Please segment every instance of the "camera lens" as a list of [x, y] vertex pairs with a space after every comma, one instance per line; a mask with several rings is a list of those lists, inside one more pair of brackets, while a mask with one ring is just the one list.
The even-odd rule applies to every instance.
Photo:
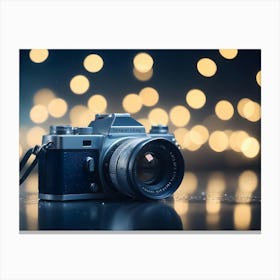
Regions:
[[132, 138], [124, 140], [121, 144], [114, 148], [108, 161], [108, 175], [111, 185], [119, 192], [127, 196], [134, 198], [140, 198], [161, 199], [166, 198], [173, 194], [179, 186], [182, 180], [184, 172], [184, 160], [178, 148], [171, 142], [163, 138], [147, 138]]

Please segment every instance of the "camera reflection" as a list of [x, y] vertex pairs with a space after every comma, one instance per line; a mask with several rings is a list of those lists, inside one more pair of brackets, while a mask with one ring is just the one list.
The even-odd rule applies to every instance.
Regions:
[[38, 206], [38, 229], [43, 230], [182, 230], [182, 222], [175, 210], [164, 202], [110, 202], [88, 201], [58, 202], [39, 201]]

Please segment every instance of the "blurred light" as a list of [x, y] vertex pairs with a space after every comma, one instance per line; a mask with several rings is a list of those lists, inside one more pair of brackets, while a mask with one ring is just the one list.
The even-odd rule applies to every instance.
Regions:
[[101, 113], [105, 112], [105, 111], [107, 107], [107, 101], [104, 96], [97, 94], [92, 96], [91, 96], [88, 101], [88, 106], [93, 113]]
[[31, 173], [27, 178], [24, 185], [25, 189], [26, 192], [29, 193], [37, 193], [38, 191], [38, 176], [37, 174], [33, 174]]
[[222, 120], [228, 120], [232, 117], [234, 113], [234, 109], [232, 105], [229, 101], [223, 100], [222, 100], [218, 102], [215, 107], [215, 112], [218, 117]]
[[261, 110], [260, 105], [256, 102], [254, 102], [250, 100], [245, 104], [243, 109], [244, 117], [248, 120], [254, 122], [259, 121], [261, 116]]
[[42, 123], [46, 121], [48, 117], [48, 112], [47, 108], [43, 105], [34, 105], [30, 111], [29, 116], [30, 114], [30, 119], [35, 123]]
[[38, 90], [35, 94], [33, 98], [33, 100], [34, 104], [38, 105], [39, 104], [43, 105], [48, 106], [48, 105], [51, 101], [51, 100], [55, 98], [55, 95], [53, 91], [49, 89], [45, 88]]
[[103, 67], [104, 63], [102, 57], [96, 54], [89, 54], [84, 60], [83, 64], [86, 70], [93, 73], [99, 72]]
[[19, 144], [19, 158], [21, 158], [23, 151], [22, 146], [23, 145]]
[[175, 192], [173, 196], [175, 200], [184, 200], [184, 201], [188, 199], [190, 195], [194, 193], [196, 189], [198, 184], [198, 180], [196, 175], [194, 173], [190, 172], [185, 172], [184, 175], [183, 179], [179, 187]]
[[47, 49], [33, 49], [29, 52], [29, 56], [32, 62], [33, 61], [35, 63], [41, 63], [45, 61], [48, 57], [49, 53]]
[[133, 62], [134, 66], [139, 72], [144, 73], [145, 73], [151, 70], [153, 66], [153, 59], [149, 54], [145, 53], [138, 53], [134, 58]]
[[249, 137], [248, 133], [244, 131], [240, 130], [239, 130], [232, 133], [229, 138], [229, 144], [231, 149], [237, 152], [241, 152], [241, 146], [244, 140]]
[[141, 81], [146, 81], [150, 80], [153, 75], [153, 69], [150, 69], [148, 72], [144, 73], [139, 72], [137, 69], [133, 68], [133, 73], [136, 78]]
[[207, 186], [206, 193], [207, 191], [207, 197], [213, 199], [219, 199], [220, 201], [221, 195], [224, 191], [226, 187], [226, 182], [223, 173], [219, 172], [213, 172], [210, 177], [208, 181]]
[[148, 118], [149, 120], [152, 125], [159, 125], [159, 124], [163, 125], [167, 125], [168, 123], [168, 115], [166, 111], [160, 108], [154, 108], [156, 109], [152, 109], [148, 115]]
[[250, 227], [251, 219], [251, 209], [250, 205], [246, 204], [239, 204], [234, 207], [234, 224], [236, 229], [239, 230], [245, 230], [249, 228]]
[[260, 148], [260, 147], [259, 143], [257, 139], [253, 137], [248, 137], [250, 138], [245, 139], [242, 144], [241, 146], [241, 150], [244, 155], [249, 158], [253, 158], [257, 156], [259, 152]]
[[177, 130], [176, 128], [174, 132], [173, 132], [177, 142], [182, 148], [184, 144], [184, 137], [188, 131], [186, 128], [177, 128]]
[[210, 77], [216, 74], [217, 68], [216, 63], [212, 60], [208, 58], [201, 58], [197, 63], [197, 69], [200, 74], [206, 77]]
[[49, 103], [48, 107], [48, 111], [50, 115], [56, 118], [59, 118], [65, 115], [67, 111], [68, 106], [65, 100], [64, 100], [60, 98], [55, 98]]
[[87, 107], [83, 105], [77, 105], [73, 107], [70, 112], [70, 117], [71, 125], [74, 126], [79, 126], [84, 127], [89, 125], [89, 123], [95, 119], [94, 113]]
[[259, 86], [261, 86], [261, 70], [257, 72], [259, 73], [256, 74], [256, 80]]
[[206, 203], [206, 211], [209, 213], [214, 214], [219, 212], [221, 208], [221, 205], [220, 201], [216, 200], [207, 200]]
[[81, 75], [77, 75], [73, 77], [70, 82], [70, 87], [73, 93], [78, 94], [83, 94], [88, 90], [90, 85], [89, 81], [85, 76]]
[[140, 111], [142, 107], [142, 100], [139, 95], [132, 93], [127, 95], [126, 95], [124, 99], [123, 100], [122, 105], [125, 111], [129, 113], [136, 113]]
[[144, 126], [147, 133], [150, 131], [151, 127], [151, 125], [148, 119], [144, 118], [141, 118], [136, 120]]
[[188, 149], [190, 151], [194, 151], [198, 150], [201, 146], [202, 145], [199, 145], [193, 142], [192, 139], [194, 137], [191, 137], [191, 132], [189, 132], [185, 134], [184, 139], [183, 145], [183, 149]]
[[[210, 226], [216, 226], [218, 223], [220, 219], [220, 216], [218, 212], [216, 213], [214, 213], [208, 212], [206, 217], [206, 221], [209, 227]], [[207, 210], [207, 207], [206, 208]]]
[[248, 99], [249, 98], [242, 98], [238, 103], [237, 108], [237, 112], [238, 110], [239, 115], [245, 118], [244, 113], [244, 107], [246, 104], [247, 103], [252, 100]]
[[[202, 125], [195, 125], [191, 130], [191, 132], [195, 132], [201, 137], [198, 137], [196, 136], [196, 139], [192, 139], [193, 142], [199, 145], [201, 145], [208, 141], [209, 135], [208, 129], [204, 126]], [[195, 136], [195, 135], [191, 134], [191, 138]]]
[[227, 149], [229, 143], [228, 138], [225, 132], [221, 131], [215, 131], [210, 135], [209, 140], [209, 145], [211, 148], [213, 150], [217, 152], [222, 152]]
[[238, 188], [239, 188], [241, 192], [250, 193], [254, 192], [257, 187], [258, 183], [258, 178], [255, 172], [248, 170], [243, 172], [242, 172], [238, 180]]
[[36, 145], [41, 145], [42, 141], [42, 136], [46, 134], [46, 133], [45, 129], [37, 126], [30, 129], [27, 134], [27, 143], [29, 147], [34, 147]]
[[189, 106], [195, 109], [197, 109], [201, 108], [205, 105], [206, 101], [206, 97], [204, 93], [201, 90], [197, 89], [193, 89], [189, 91], [188, 92], [186, 95], [186, 101]]
[[150, 87], [145, 87], [140, 91], [139, 96], [140, 96], [142, 100], [142, 104], [150, 107], [156, 105], [159, 99], [159, 95], [157, 91], [154, 88]]
[[220, 49], [219, 52], [224, 58], [228, 59], [232, 59], [236, 57], [238, 53], [238, 50], [236, 49]]
[[38, 230], [38, 204], [36, 203], [25, 203], [25, 217], [27, 217], [27, 226], [28, 230]]
[[190, 114], [188, 109], [183, 106], [179, 105], [177, 106], [176, 106], [171, 109], [169, 114], [171, 122], [176, 126], [180, 127], [184, 126], [189, 122], [190, 118]]
[[176, 201], [175, 199], [174, 204], [174, 209], [177, 213], [179, 216], [184, 215], [188, 212], [188, 202], [186, 201], [178, 201], [178, 200]]

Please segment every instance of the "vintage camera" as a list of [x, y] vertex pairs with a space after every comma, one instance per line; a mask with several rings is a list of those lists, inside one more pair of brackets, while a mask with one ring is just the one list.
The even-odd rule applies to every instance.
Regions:
[[46, 200], [60, 200], [99, 199], [129, 198], [136, 199], [163, 199], [172, 195], [180, 185], [184, 172], [184, 161], [173, 134], [168, 133], [168, 126], [153, 126], [149, 134], [145, 133], [145, 128], [128, 114], [115, 114], [97, 114], [94, 121], [90, 123], [88, 127], [56, 126], [50, 126], [50, 135], [43, 135], [43, 144], [49, 143], [48, 148], [41, 153], [38, 160], [39, 168], [39, 198]]

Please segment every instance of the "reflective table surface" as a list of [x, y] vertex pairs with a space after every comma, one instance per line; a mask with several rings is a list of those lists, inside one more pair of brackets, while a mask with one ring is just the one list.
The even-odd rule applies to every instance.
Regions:
[[116, 231], [147, 230], [155, 231], [162, 230], [166, 231], [217, 230], [261, 230], [261, 211], [260, 180], [258, 172], [250, 170], [223, 172], [218, 171], [199, 173], [187, 172], [180, 187], [172, 197], [159, 201], [98, 201], [92, 200], [57, 202], [38, 200], [37, 181], [37, 175], [33, 174], [20, 189], [19, 203], [20, 207], [20, 216], [19, 227], [21, 232], [42, 230], [47, 231], [61, 230], [82, 231], [86, 230], [97, 231], [118, 230]]

